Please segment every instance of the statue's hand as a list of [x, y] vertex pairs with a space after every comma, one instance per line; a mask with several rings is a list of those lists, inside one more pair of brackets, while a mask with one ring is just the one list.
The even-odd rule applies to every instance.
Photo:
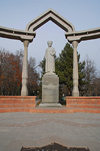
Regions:
[[51, 50], [50, 54], [53, 56], [55, 55], [55, 50], [53, 50], [55, 49]]

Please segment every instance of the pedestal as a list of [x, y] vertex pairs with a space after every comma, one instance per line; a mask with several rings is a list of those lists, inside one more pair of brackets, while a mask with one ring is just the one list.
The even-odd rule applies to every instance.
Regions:
[[54, 107], [52, 106], [56, 107], [61, 106], [58, 102], [59, 102], [59, 77], [54, 73], [48, 73], [44, 74], [44, 75], [42, 79], [42, 104], [39, 105], [42, 106], [46, 106], [51, 107], [49, 106]]

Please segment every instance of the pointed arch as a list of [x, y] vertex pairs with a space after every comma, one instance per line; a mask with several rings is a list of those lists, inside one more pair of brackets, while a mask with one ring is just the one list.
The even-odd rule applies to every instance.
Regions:
[[53, 22], [65, 31], [67, 32], [71, 32], [75, 31], [75, 29], [73, 25], [68, 21], [63, 18], [62, 16], [58, 15], [59, 14], [54, 11], [55, 10], [50, 9], [49, 10], [45, 12], [45, 13], [38, 17], [34, 20], [33, 20], [27, 24], [26, 29], [26, 31], [28, 31], [32, 32], [36, 30], [44, 24], [50, 20]]

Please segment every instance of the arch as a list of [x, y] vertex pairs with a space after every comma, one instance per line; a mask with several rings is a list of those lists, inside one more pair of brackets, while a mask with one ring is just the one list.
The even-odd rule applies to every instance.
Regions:
[[63, 18], [62, 16], [58, 15], [59, 14], [54, 11], [55, 10], [50, 9], [49, 10], [45, 12], [45, 13], [38, 17], [34, 20], [33, 20], [27, 24], [26, 29], [26, 31], [28, 31], [32, 32], [36, 30], [44, 24], [50, 20], [53, 22], [65, 31], [67, 32], [71, 32], [75, 31], [75, 29], [73, 25], [68, 21]]

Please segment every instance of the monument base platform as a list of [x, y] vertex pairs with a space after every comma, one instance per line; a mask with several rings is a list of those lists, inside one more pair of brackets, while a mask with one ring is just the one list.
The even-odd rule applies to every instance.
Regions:
[[38, 107], [53, 107], [51, 108], [55, 107], [58, 108], [56, 107], [61, 107], [63, 106], [59, 103], [42, 103], [38, 105], [40, 106]]

